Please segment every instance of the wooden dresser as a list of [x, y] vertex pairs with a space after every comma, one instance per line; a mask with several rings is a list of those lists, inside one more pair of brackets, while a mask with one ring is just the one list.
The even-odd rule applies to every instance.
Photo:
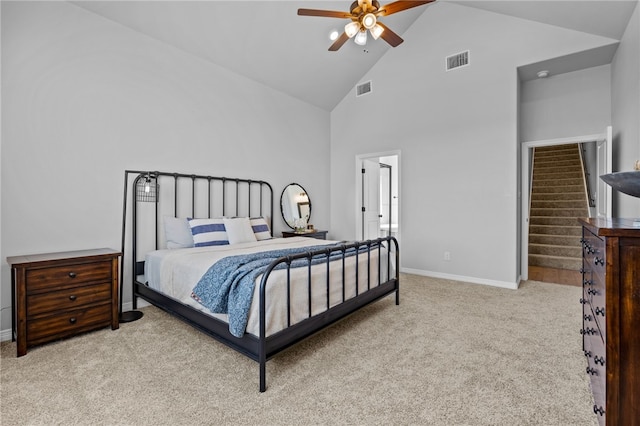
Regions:
[[9, 257], [6, 261], [11, 265], [12, 281], [12, 338], [17, 341], [17, 357], [25, 355], [28, 347], [108, 326], [115, 330], [119, 327], [118, 314], [118, 263], [121, 252], [104, 248], [88, 250]]
[[319, 230], [315, 230], [299, 231], [301, 232], [293, 231], [282, 231], [282, 237], [285, 238], [294, 237], [298, 236], [319, 239], [326, 239], [326, 234], [327, 236], [328, 231]]
[[582, 241], [583, 249], [583, 296], [580, 300], [583, 306], [583, 350], [588, 362], [586, 372], [590, 377], [595, 404], [593, 410], [601, 425], [640, 425], [640, 227], [635, 227], [632, 219], [590, 219], [578, 219], [583, 227]]

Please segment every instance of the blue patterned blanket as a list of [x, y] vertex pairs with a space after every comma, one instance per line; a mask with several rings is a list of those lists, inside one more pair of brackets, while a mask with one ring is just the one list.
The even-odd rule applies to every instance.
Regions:
[[[256, 278], [265, 272], [271, 262], [283, 256], [287, 256], [335, 247], [335, 245], [329, 244], [297, 248], [281, 249], [244, 255], [228, 256], [213, 264], [194, 287], [191, 296], [214, 313], [228, 314], [229, 330], [233, 336], [242, 337], [245, 331], [254, 290]], [[300, 267], [309, 265], [305, 258], [296, 260], [291, 263], [292, 267]], [[326, 262], [326, 254], [315, 256], [312, 260], [312, 264]], [[336, 251], [329, 256], [333, 259], [342, 257], [342, 251]], [[346, 249], [346, 256], [355, 255], [355, 248]], [[275, 269], [281, 269], [286, 268], [286, 262], [278, 265]]]

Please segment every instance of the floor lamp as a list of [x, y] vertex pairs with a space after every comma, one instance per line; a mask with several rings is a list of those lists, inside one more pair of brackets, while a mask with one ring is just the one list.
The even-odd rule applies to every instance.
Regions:
[[[140, 310], [131, 310], [123, 313], [124, 264], [125, 254], [126, 225], [127, 215], [127, 199], [129, 174], [138, 174], [133, 185], [134, 193], [132, 198], [135, 210], [135, 203], [140, 202], [152, 202], [156, 203], [158, 196], [156, 176], [152, 173], [126, 170], [124, 178], [124, 185], [122, 231], [122, 245], [121, 250], [123, 260], [120, 269], [119, 316], [119, 322], [123, 323], [132, 322], [142, 318], [143, 314]], [[136, 274], [135, 261], [133, 258], [133, 268], [132, 273]], [[135, 213], [132, 218], [135, 222]], [[135, 256], [135, 252], [131, 255]], [[134, 223], [134, 229], [136, 224]]]

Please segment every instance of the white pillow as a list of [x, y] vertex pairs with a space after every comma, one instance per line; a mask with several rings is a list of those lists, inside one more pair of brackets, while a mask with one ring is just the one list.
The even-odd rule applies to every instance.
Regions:
[[244, 217], [242, 218], [224, 218], [223, 220], [228, 238], [229, 244], [235, 244], [247, 242], [256, 242], [256, 237], [252, 228], [249, 218]]
[[250, 223], [256, 238], [259, 241], [268, 239], [272, 238], [268, 224], [265, 218], [261, 217], [255, 218], [250, 218]]
[[208, 218], [204, 219], [188, 219], [195, 247], [222, 245], [229, 245], [229, 240], [225, 229], [225, 225], [222, 218]]
[[166, 244], [168, 249], [188, 248], [194, 246], [194, 241], [188, 221], [186, 218], [177, 218], [169, 216], [164, 216], [164, 227]]

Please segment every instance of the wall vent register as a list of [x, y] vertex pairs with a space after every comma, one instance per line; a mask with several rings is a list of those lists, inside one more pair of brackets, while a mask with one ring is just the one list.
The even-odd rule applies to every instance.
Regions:
[[357, 97], [370, 93], [372, 90], [372, 83], [373, 82], [370, 81], [357, 85], [356, 90], [356, 97]]
[[463, 52], [448, 56], [446, 59], [446, 69], [447, 71], [462, 67], [469, 65], [469, 50]]

